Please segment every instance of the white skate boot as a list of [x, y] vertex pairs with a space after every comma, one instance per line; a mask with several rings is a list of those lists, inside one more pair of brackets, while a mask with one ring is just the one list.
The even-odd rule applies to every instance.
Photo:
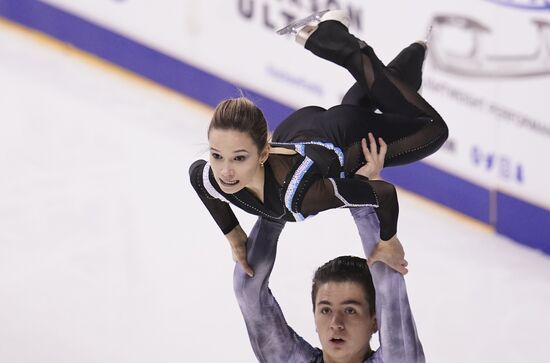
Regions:
[[328, 20], [335, 20], [348, 27], [350, 22], [350, 19], [345, 10], [324, 10], [312, 14], [304, 18], [295, 21], [277, 31], [277, 34], [281, 35], [290, 34], [296, 35], [295, 41], [304, 46], [310, 35], [316, 30], [319, 23]]

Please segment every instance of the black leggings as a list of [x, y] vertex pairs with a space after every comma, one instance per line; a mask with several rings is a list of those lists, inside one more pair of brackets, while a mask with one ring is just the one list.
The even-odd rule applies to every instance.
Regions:
[[306, 48], [321, 57], [344, 67], [352, 74], [357, 81], [346, 94], [341, 104], [326, 110], [320, 107], [312, 106], [299, 109], [282, 122], [273, 134], [273, 142], [325, 141], [333, 143], [343, 149], [346, 155], [345, 171], [351, 175], [365, 163], [360, 144], [360, 140], [372, 132], [375, 137], [381, 137], [389, 145], [384, 166], [395, 166], [410, 163], [424, 158], [438, 150], [449, 135], [447, 126], [441, 117], [416, 91], [420, 87], [424, 49], [422, 45], [415, 43], [404, 49], [386, 68], [369, 46], [351, 35], [343, 25], [334, 21], [322, 22], [306, 43]]

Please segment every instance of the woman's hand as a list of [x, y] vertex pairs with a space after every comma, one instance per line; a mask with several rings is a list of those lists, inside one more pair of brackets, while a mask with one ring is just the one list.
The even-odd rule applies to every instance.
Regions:
[[358, 170], [357, 170], [356, 174], [361, 175], [366, 177], [370, 180], [377, 180], [381, 179], [380, 173], [384, 166], [384, 161], [387, 150], [387, 145], [382, 138], [378, 138], [380, 145], [380, 149], [379, 151], [374, 137], [372, 133], [369, 133], [368, 136], [369, 140], [370, 150], [367, 146], [367, 142], [364, 137], [361, 141], [362, 150], [367, 163]]
[[246, 250], [247, 235], [238, 224], [233, 230], [226, 235], [229, 242], [232, 250], [233, 260], [241, 265], [244, 271], [248, 276], [253, 277], [254, 275], [253, 270], [247, 261], [247, 248]]
[[375, 262], [379, 261], [384, 263], [396, 271], [404, 275], [408, 273], [407, 267], [408, 263], [405, 259], [405, 255], [404, 250], [399, 240], [395, 234], [394, 236], [387, 241], [380, 240], [368, 259], [368, 264], [371, 268]]

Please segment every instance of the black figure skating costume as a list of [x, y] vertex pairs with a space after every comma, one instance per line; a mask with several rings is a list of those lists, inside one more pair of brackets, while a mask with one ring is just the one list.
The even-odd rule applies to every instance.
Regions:
[[[250, 213], [272, 220], [300, 221], [321, 211], [334, 208], [374, 206], [380, 222], [380, 235], [385, 241], [395, 235], [397, 226], [398, 206], [395, 188], [389, 183], [356, 176], [355, 172], [366, 163], [359, 142], [371, 132], [377, 137], [382, 137], [388, 145], [384, 166], [396, 166], [420, 160], [438, 150], [448, 136], [447, 126], [441, 117], [416, 91], [421, 82], [421, 67], [424, 55], [424, 48], [419, 43], [409, 46], [387, 67], [382, 64], [370, 46], [351, 35], [343, 24], [331, 20], [321, 22], [304, 47], [320, 57], [345, 67], [353, 76], [357, 82], [349, 91], [341, 104], [327, 110], [314, 106], [303, 108], [295, 112], [282, 122], [273, 133], [272, 145], [295, 150], [297, 155], [271, 154], [265, 164], [264, 202], [262, 203], [246, 188], [234, 194], [222, 193], [206, 161], [200, 159], [190, 167], [191, 183], [224, 234], [228, 233], [239, 224], [228, 204], [233, 204]], [[410, 66], [414, 72], [406, 71]]]

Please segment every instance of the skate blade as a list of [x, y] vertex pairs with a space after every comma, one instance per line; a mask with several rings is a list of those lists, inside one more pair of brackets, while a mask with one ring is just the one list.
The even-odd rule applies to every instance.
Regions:
[[294, 21], [290, 23], [286, 26], [276, 31], [278, 35], [292, 34], [296, 34], [299, 29], [311, 22], [315, 21], [319, 21], [323, 15], [331, 10], [324, 10], [312, 14], [308, 16]]

